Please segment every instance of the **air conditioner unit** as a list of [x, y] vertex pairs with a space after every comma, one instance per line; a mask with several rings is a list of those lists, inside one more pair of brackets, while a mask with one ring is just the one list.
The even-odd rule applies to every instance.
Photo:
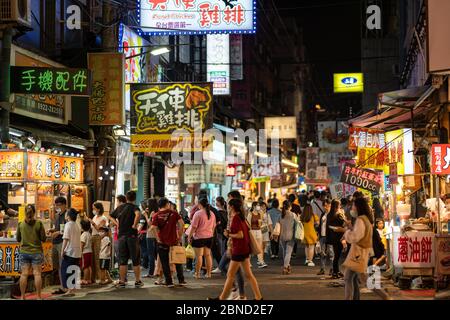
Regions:
[[0, 24], [11, 24], [9, 23], [17, 24], [21, 26], [31, 27], [31, 0], [0, 0]]

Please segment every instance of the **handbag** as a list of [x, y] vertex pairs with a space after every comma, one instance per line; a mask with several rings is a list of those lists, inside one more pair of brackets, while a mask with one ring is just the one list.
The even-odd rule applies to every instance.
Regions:
[[294, 231], [295, 239], [298, 240], [303, 241], [304, 237], [304, 229], [303, 225], [300, 221], [296, 220], [294, 222]]
[[172, 246], [170, 247], [169, 258], [169, 262], [172, 264], [186, 264], [186, 251], [184, 247], [182, 246]]
[[253, 255], [257, 255], [262, 253], [262, 249], [259, 242], [258, 242], [253, 234], [250, 230], [251, 229], [248, 223], [249, 222], [247, 222], [249, 238], [250, 240], [250, 246], [251, 252], [249, 252]]
[[365, 257], [365, 250], [356, 244], [352, 244], [351, 248], [342, 266], [351, 270], [355, 272], [361, 273], [365, 273], [367, 269], [368, 262], [368, 258]]
[[186, 257], [188, 259], [194, 259], [195, 257], [195, 252], [193, 248], [189, 243], [185, 249]]
[[279, 236], [281, 231], [281, 226], [279, 222], [277, 222], [272, 233], [275, 236]]

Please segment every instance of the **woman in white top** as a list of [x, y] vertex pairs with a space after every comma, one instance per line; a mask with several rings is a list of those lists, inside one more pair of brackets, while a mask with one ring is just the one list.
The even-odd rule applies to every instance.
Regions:
[[293, 250], [295, 243], [295, 226], [297, 219], [297, 215], [290, 211], [291, 204], [287, 199], [283, 203], [282, 212], [280, 222], [280, 229], [279, 242], [282, 249], [283, 259], [283, 269], [282, 274], [286, 275], [291, 273], [291, 267], [290, 263]]
[[[366, 199], [362, 198], [358, 198], [354, 202], [352, 210], [352, 216], [357, 216], [354, 226], [351, 229], [345, 230], [344, 238], [346, 242], [351, 244], [350, 251], [343, 265], [346, 268], [344, 277], [345, 281], [345, 300], [360, 300], [360, 291], [359, 286], [360, 276], [367, 272], [369, 258], [372, 247], [372, 240], [373, 224], [374, 220], [372, 211]], [[341, 230], [335, 230], [338, 232]]]
[[88, 220], [91, 222], [92, 230], [92, 250], [93, 254], [92, 275], [92, 281], [94, 284], [98, 280], [100, 280], [100, 262], [99, 257], [101, 245], [101, 238], [99, 232], [102, 227], [107, 227], [108, 223], [108, 219], [104, 215], [104, 208], [101, 202], [95, 202], [92, 207], [94, 218]]

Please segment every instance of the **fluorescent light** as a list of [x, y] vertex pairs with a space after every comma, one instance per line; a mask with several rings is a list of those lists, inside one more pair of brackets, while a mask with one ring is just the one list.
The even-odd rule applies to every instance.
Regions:
[[295, 167], [293, 168], [297, 168], [299, 167], [298, 164], [295, 163], [291, 161], [283, 159], [282, 162], [284, 164], [288, 166]]
[[264, 153], [256, 152], [255, 151], [254, 155], [262, 158], [268, 158], [268, 155]]
[[151, 51], [150, 50], [151, 55], [155, 56], [167, 53], [171, 52], [170, 51], [167, 47], [163, 47], [155, 49]]

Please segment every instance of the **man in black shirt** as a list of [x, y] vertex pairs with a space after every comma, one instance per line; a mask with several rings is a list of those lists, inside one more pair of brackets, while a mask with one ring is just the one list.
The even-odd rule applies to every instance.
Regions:
[[138, 234], [137, 230], [140, 217], [140, 209], [135, 205], [136, 197], [136, 192], [132, 191], [128, 191], [126, 195], [127, 203], [120, 206], [113, 211], [110, 216], [114, 219], [118, 221], [119, 228], [118, 232], [119, 244], [119, 255], [120, 279], [117, 287], [121, 288], [125, 288], [126, 284], [127, 267], [129, 258], [132, 260], [135, 277], [135, 287], [142, 287], [143, 285], [140, 274], [140, 253], [138, 239]]

